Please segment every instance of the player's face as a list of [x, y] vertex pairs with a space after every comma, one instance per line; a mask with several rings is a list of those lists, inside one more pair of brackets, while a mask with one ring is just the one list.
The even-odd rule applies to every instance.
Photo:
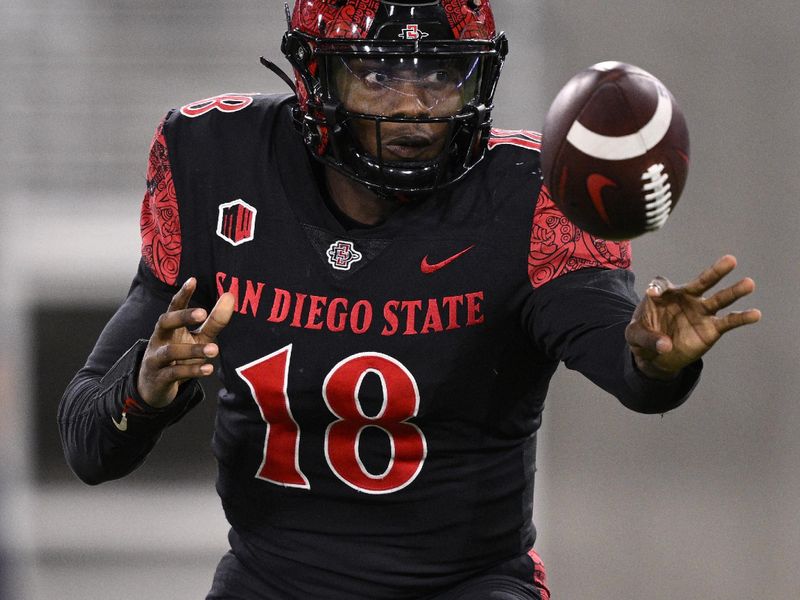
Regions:
[[[458, 114], [476, 94], [479, 58], [402, 58], [398, 57], [376, 58], [338, 58], [333, 61], [334, 92], [349, 112], [388, 117], [406, 117], [417, 118], [448, 117]], [[441, 153], [447, 140], [448, 124], [444, 122], [432, 123], [416, 123], [383, 121], [380, 126], [381, 155], [388, 161], [417, 160], [433, 160]], [[375, 121], [354, 118], [351, 127], [356, 139], [365, 151], [377, 157], [377, 139]]]

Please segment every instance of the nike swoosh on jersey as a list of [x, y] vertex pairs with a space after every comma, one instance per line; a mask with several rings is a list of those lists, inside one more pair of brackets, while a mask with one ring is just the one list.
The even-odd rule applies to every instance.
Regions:
[[442, 261], [436, 263], [430, 264], [427, 255], [422, 259], [420, 266], [422, 273], [427, 274], [433, 273], [443, 268], [451, 263], [475, 247], [474, 244]]
[[111, 419], [115, 426], [119, 431], [125, 432], [128, 426], [127, 417], [126, 413], [123, 412], [120, 420], [118, 423], [112, 416]]
[[614, 181], [600, 174], [592, 173], [587, 179], [587, 188], [591, 199], [598, 214], [606, 224], [610, 224], [610, 220], [607, 214], [603, 203], [602, 192], [606, 187], [616, 187]]

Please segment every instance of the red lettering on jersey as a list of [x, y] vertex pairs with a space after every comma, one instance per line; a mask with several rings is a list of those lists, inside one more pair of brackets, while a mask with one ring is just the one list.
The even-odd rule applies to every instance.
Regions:
[[333, 332], [341, 332], [349, 328], [353, 333], [360, 334], [366, 333], [372, 325], [373, 315], [372, 305], [366, 300], [359, 300], [353, 306], [352, 311], [348, 311], [349, 301], [345, 298], [334, 298], [330, 300], [325, 296], [297, 292], [293, 293], [279, 288], [274, 288], [275, 295], [269, 316], [266, 320], [276, 323], [284, 323], [291, 312], [292, 316], [289, 326], [299, 328], [318, 330], [326, 329]]
[[265, 284], [261, 282], [257, 282], [257, 287], [254, 288], [254, 283], [250, 280], [246, 280], [246, 290], [241, 310], [241, 314], [248, 314], [248, 308], [251, 316], [256, 317], [259, 305], [262, 292]]
[[290, 326], [297, 327], [301, 327], [301, 318], [303, 309], [307, 294], [301, 293], [296, 293], [295, 296], [296, 300], [294, 310], [293, 318]]
[[367, 300], [360, 300], [355, 303], [351, 314], [350, 325], [352, 331], [357, 334], [363, 334], [367, 332], [371, 325], [373, 316], [372, 306]]
[[448, 311], [448, 324], [446, 328], [448, 330], [459, 328], [458, 319], [458, 310], [459, 306], [463, 305], [464, 300], [464, 296], [450, 296], [443, 298], [442, 302]]
[[291, 296], [290, 292], [279, 288], [275, 288], [275, 296], [270, 314], [268, 318], [269, 321], [278, 323], [282, 322], [287, 318], [291, 304]]
[[[482, 306], [484, 291], [433, 298], [406, 300], [387, 300], [379, 310], [382, 317], [379, 322], [375, 323], [375, 310], [371, 302], [365, 299], [352, 300], [344, 297], [329, 297], [311, 293], [294, 292], [280, 288], [268, 288], [265, 283], [217, 272], [215, 276], [218, 297], [227, 291], [235, 296], [234, 310], [242, 315], [264, 319], [272, 323], [283, 323], [287, 326], [309, 330], [353, 333], [358, 335], [367, 334], [374, 326], [379, 327], [381, 336], [404, 335], [423, 335], [480, 325], [485, 322]], [[272, 289], [273, 297], [262, 304], [261, 299]]]
[[256, 475], [257, 478], [284, 486], [310, 489], [310, 483], [300, 468], [299, 459], [300, 430], [292, 414], [287, 390], [288, 386], [288, 367], [291, 356], [291, 344], [271, 354], [235, 369], [237, 373], [246, 383], [266, 425], [266, 432], [261, 465]]
[[[328, 306], [328, 310], [326, 316], [326, 323], [327, 329], [333, 332], [341, 332], [345, 330], [348, 312], [348, 301], [344, 298], [334, 298]], [[341, 309], [337, 308], [341, 305]]]
[[401, 304], [401, 310], [406, 310], [406, 327], [403, 335], [413, 335], [417, 333], [416, 328], [416, 314], [417, 310], [421, 310], [422, 304], [421, 300], [415, 300], [411, 301], [403, 301]]
[[[392, 493], [409, 485], [420, 473], [427, 455], [427, 441], [421, 429], [408, 421], [417, 415], [420, 401], [418, 386], [413, 376], [403, 364], [388, 355], [376, 353], [358, 353], [350, 356], [336, 364], [326, 376], [322, 385], [323, 400], [336, 420], [328, 425], [325, 434], [324, 453], [330, 468], [341, 481], [357, 491], [374, 494]], [[288, 392], [292, 344], [238, 368], [236, 372], [247, 385], [266, 425], [261, 462], [255, 477], [274, 484], [311, 490], [311, 484], [300, 466], [301, 431], [291, 412], [291, 402]], [[382, 473], [372, 473], [365, 468], [361, 452], [372, 453], [372, 449], [362, 445], [361, 433], [370, 427], [380, 430], [387, 436], [391, 450], [387, 466]], [[381, 378], [383, 392], [382, 407], [375, 416], [366, 416], [359, 399], [360, 384], [368, 373]]]
[[465, 295], [467, 304], [467, 326], [473, 326], [484, 322], [484, 317], [481, 313], [481, 309], [480, 302], [482, 302], [484, 298], [483, 292], [477, 292], [473, 293], [469, 293]]
[[308, 316], [305, 326], [305, 328], [310, 329], [321, 330], [325, 322], [316, 320], [321, 316], [323, 308], [327, 302], [327, 297], [314, 295], [310, 295], [310, 300], [311, 299]]
[[384, 306], [383, 314], [385, 323], [386, 323], [381, 333], [382, 336], [390, 336], [398, 332], [399, 321], [397, 312], [400, 302], [396, 300], [389, 300]]
[[590, 235], [572, 224], [554, 204], [546, 187], [542, 185], [537, 202], [531, 232], [530, 251], [528, 259], [528, 272], [531, 285], [536, 288], [566, 273], [584, 268], [598, 267], [610, 269], [625, 269], [631, 266], [630, 242], [615, 242], [603, 240]]
[[230, 292], [234, 297], [234, 312], [239, 312], [239, 278], [235, 276], [232, 276], [230, 285], [226, 289], [224, 283], [228, 276], [228, 275], [222, 272], [217, 272], [216, 277], [217, 291], [219, 296], [226, 292]]
[[428, 306], [420, 333], [423, 334], [430, 333], [431, 331], [440, 332], [444, 330], [439, 308], [436, 299], [428, 299]]
[[[395, 492], [405, 487], [415, 479], [421, 470], [427, 454], [427, 446], [424, 434], [417, 426], [406, 421], [417, 415], [419, 404], [419, 391], [413, 376], [401, 363], [386, 354], [364, 353], [351, 356], [337, 364], [327, 376], [323, 384], [323, 398], [329, 410], [339, 419], [327, 427], [325, 441], [325, 456], [333, 472], [346, 484], [361, 492], [380, 494]], [[378, 474], [368, 472], [360, 457], [360, 439], [362, 431], [369, 427], [378, 428], [390, 438], [391, 455], [384, 471]], [[384, 395], [382, 406], [375, 417], [367, 417], [360, 405], [358, 394], [362, 379], [369, 372], [381, 378]]]

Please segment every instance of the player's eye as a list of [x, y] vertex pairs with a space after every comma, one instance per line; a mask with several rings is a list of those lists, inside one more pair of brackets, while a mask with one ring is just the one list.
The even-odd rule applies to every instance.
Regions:
[[447, 70], [441, 69], [440, 70], [430, 71], [424, 78], [424, 82], [430, 84], [436, 84], [441, 85], [447, 83], [451, 80], [451, 74]]
[[369, 85], [375, 86], [379, 86], [384, 85], [388, 82], [389, 76], [385, 72], [379, 71], [368, 71], [361, 74], [360, 77], [363, 81]]

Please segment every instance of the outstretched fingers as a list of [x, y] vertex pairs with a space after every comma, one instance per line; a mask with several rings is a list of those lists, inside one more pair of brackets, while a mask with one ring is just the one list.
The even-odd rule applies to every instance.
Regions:
[[757, 323], [761, 318], [761, 311], [757, 309], [750, 309], [743, 311], [737, 311], [729, 313], [722, 317], [717, 317], [717, 328], [721, 335], [731, 330], [742, 326]]
[[[756, 285], [753, 279], [745, 277], [733, 285], [725, 288], [702, 300], [703, 305], [710, 315], [714, 315], [719, 311], [728, 307], [742, 298], [749, 295], [755, 291]], [[713, 266], [705, 270], [694, 280], [683, 287], [690, 294], [699, 296], [718, 283], [727, 275], [735, 269], [737, 262], [733, 255], [725, 255], [716, 261]], [[761, 312], [757, 309], [750, 309], [742, 311], [735, 311], [720, 317], [715, 317], [715, 324], [719, 333], [723, 334], [733, 329], [758, 322], [761, 317]]]
[[230, 321], [234, 310], [235, 302], [235, 298], [229, 291], [220, 296], [211, 312], [195, 333], [204, 339], [210, 341], [214, 340], [221, 331]]
[[175, 311], [169, 311], [161, 315], [158, 320], [156, 325], [155, 332], [156, 337], [160, 340], [167, 341], [175, 330], [184, 327], [191, 329], [196, 327], [204, 321], [206, 317], [206, 311], [202, 309], [197, 308], [195, 309], [183, 309]]
[[172, 298], [166, 312], [159, 317], [154, 330], [154, 337], [157, 341], [166, 342], [171, 339], [174, 331], [183, 327], [194, 328], [203, 322], [207, 315], [205, 310], [200, 308], [188, 308], [189, 301], [196, 288], [196, 282], [195, 278], [189, 278]]
[[731, 305], [738, 300], [752, 293], [755, 289], [755, 283], [751, 278], [747, 277], [733, 285], [717, 292], [703, 301], [706, 308], [712, 315], [718, 311]]
[[727, 275], [735, 269], [737, 262], [735, 257], [731, 255], [725, 255], [719, 259], [710, 267], [706, 269], [690, 282], [683, 286], [686, 292], [691, 295], [700, 296], [717, 284]]
[[166, 312], [170, 312], [187, 308], [190, 299], [196, 288], [197, 282], [194, 277], [191, 277], [186, 280], [179, 290], [175, 294], [171, 300]]

